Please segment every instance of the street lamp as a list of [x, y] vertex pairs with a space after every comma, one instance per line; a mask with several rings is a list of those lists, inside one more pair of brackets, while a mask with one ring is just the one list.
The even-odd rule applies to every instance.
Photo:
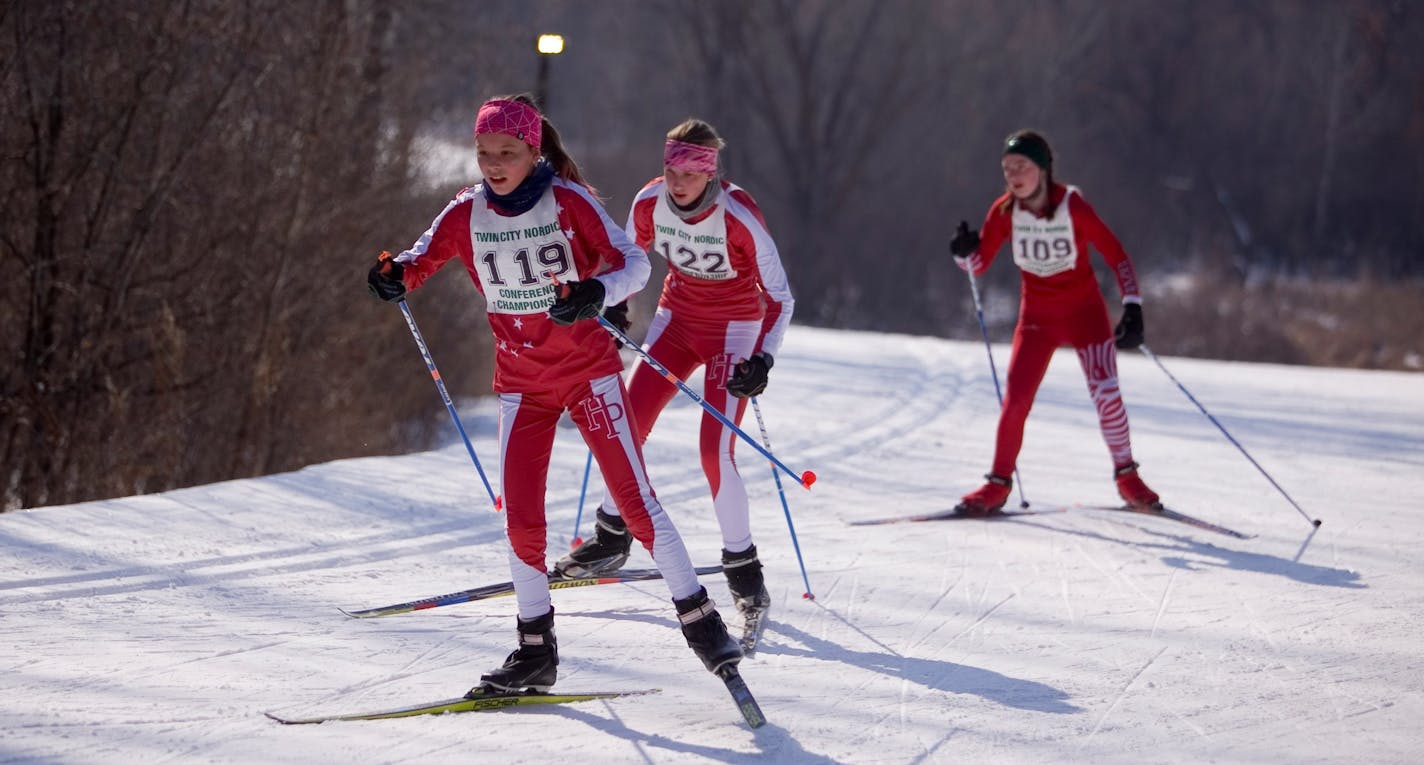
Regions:
[[536, 97], [540, 108], [544, 113], [548, 114], [548, 86], [550, 63], [552, 57], [563, 52], [564, 46], [564, 39], [562, 35], [554, 34], [541, 34], [537, 39], [536, 47], [539, 54], [539, 64]]

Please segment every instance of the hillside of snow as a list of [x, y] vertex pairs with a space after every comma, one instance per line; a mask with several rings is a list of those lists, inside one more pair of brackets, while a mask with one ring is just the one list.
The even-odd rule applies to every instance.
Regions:
[[[171, 492], [0, 514], [0, 763], [929, 763], [1412, 763], [1424, 760], [1424, 554], [1424, 379], [1417, 375], [1163, 359], [1163, 363], [1322, 526], [1316, 531], [1147, 357], [1125, 352], [1118, 363], [1142, 477], [1175, 509], [1256, 536], [1244, 541], [1167, 520], [1082, 507], [1115, 501], [1108, 458], [1075, 356], [1060, 350], [1035, 403], [1020, 464], [1023, 491], [1034, 509], [1068, 509], [1010, 520], [850, 526], [851, 521], [945, 509], [979, 483], [990, 458], [997, 407], [983, 344], [792, 327], [761, 404], [778, 458], [820, 477], [811, 491], [784, 482], [814, 601], [806, 591], [768, 464], [749, 447], [737, 447], [774, 605], [760, 652], [742, 668], [770, 723], [754, 732], [683, 642], [662, 581], [555, 591], [562, 691], [661, 689], [656, 695], [502, 712], [284, 727], [263, 716], [375, 710], [460, 695], [514, 647], [514, 602], [505, 597], [378, 619], [350, 620], [337, 609], [382, 605], [508, 579], [503, 529], [458, 438], [432, 453], [333, 462], [290, 473]], [[699, 565], [717, 563], [720, 540], [695, 447], [699, 408], [680, 395], [660, 419], [647, 448], [650, 477]], [[569, 549], [586, 453], [572, 428], [560, 429], [549, 488], [550, 559]], [[461, 416], [487, 469], [497, 463], [494, 403], [462, 402]], [[715, 600], [729, 603], [723, 578], [703, 578]], [[427, 374], [413, 346], [408, 375]], [[592, 533], [592, 498], [579, 531]], [[629, 568], [652, 565], [638, 549]], [[1001, 371], [1008, 347], [994, 346]]]

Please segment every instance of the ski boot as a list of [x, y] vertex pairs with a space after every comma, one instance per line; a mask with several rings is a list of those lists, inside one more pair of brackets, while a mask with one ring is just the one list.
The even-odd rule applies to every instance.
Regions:
[[469, 698], [474, 698], [492, 691], [505, 693], [529, 690], [544, 693], [556, 682], [558, 661], [557, 640], [553, 629], [554, 613], [552, 607], [547, 614], [533, 620], [517, 619], [519, 647], [507, 657], [503, 665], [481, 676], [479, 685], [473, 688], [465, 695]]
[[1007, 501], [1012, 485], [1010, 478], [990, 473], [985, 475], [986, 483], [977, 490], [964, 496], [953, 512], [958, 515], [977, 517], [987, 516], [999, 512]]
[[1160, 497], [1145, 484], [1137, 473], [1138, 464], [1134, 461], [1123, 466], [1116, 468], [1114, 474], [1118, 493], [1128, 506], [1141, 510], [1147, 510], [1160, 508]]
[[737, 641], [731, 637], [713, 602], [709, 599], [705, 588], [700, 588], [697, 592], [686, 598], [673, 600], [683, 633], [689, 645], [707, 669], [715, 674], [729, 665], [733, 667], [742, 660], [742, 652]]
[[755, 545], [751, 545], [747, 550], [733, 553], [723, 549], [722, 554], [722, 562], [729, 589], [736, 607], [743, 616], [763, 611], [770, 605], [771, 599], [765, 586], [762, 570]]
[[554, 565], [554, 575], [564, 578], [582, 578], [602, 575], [618, 570], [628, 559], [632, 542], [632, 537], [624, 520], [619, 516], [605, 513], [601, 505], [596, 512], [596, 533], [593, 539], [585, 541], [575, 549], [561, 557]]

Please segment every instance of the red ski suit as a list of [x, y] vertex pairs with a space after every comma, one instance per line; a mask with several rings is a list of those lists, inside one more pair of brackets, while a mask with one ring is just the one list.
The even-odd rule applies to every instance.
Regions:
[[596, 321], [584, 320], [565, 327], [554, 323], [546, 313], [554, 298], [554, 278], [564, 281], [596, 278], [605, 285], [605, 306], [616, 304], [644, 286], [651, 269], [645, 253], [631, 242], [583, 186], [556, 178], [533, 208], [515, 216], [489, 203], [481, 185], [460, 192], [412, 247], [395, 258], [404, 265], [404, 284], [413, 291], [448, 261], [460, 260], [485, 299], [488, 320], [496, 342], [494, 388], [500, 399], [500, 483], [511, 550], [510, 565], [521, 617], [534, 620], [550, 611], [546, 565], [547, 528], [544, 503], [549, 462], [559, 418], [567, 410], [593, 454], [632, 531], [654, 557], [675, 599], [689, 596], [700, 588], [679, 534], [659, 504], [646, 475], [640, 445], [629, 418], [620, 358], [610, 337]]
[[1016, 264], [1021, 268], [1021, 304], [1007, 376], [1006, 392], [998, 426], [992, 474], [1011, 477], [1023, 442], [1024, 424], [1054, 351], [1064, 345], [1076, 349], [1099, 417], [1100, 427], [1116, 468], [1132, 462], [1127, 414], [1119, 391], [1112, 329], [1090, 260], [1089, 244], [1096, 248], [1113, 271], [1124, 303], [1141, 302], [1134, 269], [1122, 245], [1077, 188], [1054, 183], [1050, 191], [1047, 216], [1039, 216], [1021, 207], [1006, 193], [992, 203], [983, 222], [976, 275], [986, 271], [1003, 244], [1010, 243]]
[[[780, 257], [757, 204], [746, 191], [723, 180], [713, 207], [691, 218], [682, 218], [669, 202], [665, 181], [660, 177], [647, 183], [634, 199], [626, 230], [639, 246], [666, 259], [668, 268], [658, 306], [645, 340], [645, 349], [674, 375], [685, 380], [700, 366], [705, 368], [702, 397], [707, 404], [738, 425], [746, 409], [746, 400], [729, 396], [726, 386], [737, 363], [760, 351], [775, 356], [791, 318], [794, 302]], [[735, 433], [706, 411], [699, 426], [701, 460], [727, 552], [741, 552], [752, 546], [747, 491], [734, 461]], [[635, 365], [627, 388], [640, 444], [646, 440], [660, 414], [678, 389], [650, 366], [640, 361]], [[613, 512], [612, 496], [605, 496], [604, 511]]]

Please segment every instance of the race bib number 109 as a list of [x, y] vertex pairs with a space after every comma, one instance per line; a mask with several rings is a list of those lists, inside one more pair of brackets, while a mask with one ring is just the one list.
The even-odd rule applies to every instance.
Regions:
[[1041, 277], [1046, 277], [1070, 270], [1076, 265], [1078, 255], [1071, 223], [1040, 223], [1022, 224], [1016, 222], [1014, 227], [1013, 246], [1015, 263], [1023, 270]]

